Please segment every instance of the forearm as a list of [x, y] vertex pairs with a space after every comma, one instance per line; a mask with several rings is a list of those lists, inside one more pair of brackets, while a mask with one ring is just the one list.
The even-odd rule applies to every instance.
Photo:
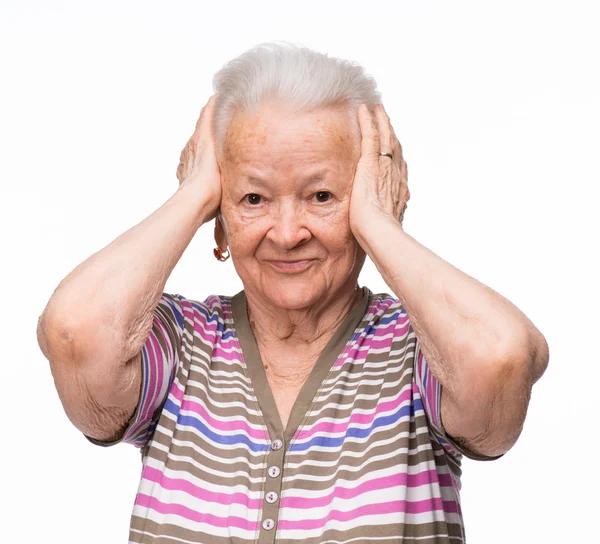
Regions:
[[206, 206], [197, 186], [182, 184], [174, 195], [153, 213], [77, 266], [71, 273], [62, 280], [50, 299], [39, 321], [38, 330], [42, 337], [48, 325], [61, 330], [60, 334], [72, 338], [77, 349], [84, 349], [86, 343], [93, 347], [110, 343], [114, 350], [117, 343], [121, 346], [123, 362], [134, 356], [141, 348], [152, 327], [153, 313], [160, 298], [167, 280], [197, 230], [205, 220]]
[[[532, 349], [529, 343], [541, 336], [529, 319], [512, 303], [485, 285], [445, 261], [406, 233], [398, 222], [389, 217], [375, 217], [369, 229], [361, 234], [359, 241], [366, 250], [387, 283], [401, 302], [406, 311], [430, 368], [438, 380], [451, 391], [469, 382], [468, 377], [474, 372], [480, 373], [486, 370], [485, 365], [494, 365], [509, 353], [526, 354]], [[533, 382], [539, 377], [540, 369], [531, 368]]]

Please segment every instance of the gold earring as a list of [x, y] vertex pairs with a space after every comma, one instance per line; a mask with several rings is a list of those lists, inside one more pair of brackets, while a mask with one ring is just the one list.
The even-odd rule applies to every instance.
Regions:
[[229, 259], [230, 255], [229, 248], [226, 249], [226, 254], [223, 253], [220, 247], [216, 247], [213, 251], [215, 258], [220, 261], [223, 262]]

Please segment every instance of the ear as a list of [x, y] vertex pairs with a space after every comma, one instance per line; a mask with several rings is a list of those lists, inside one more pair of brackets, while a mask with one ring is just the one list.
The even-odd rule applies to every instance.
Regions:
[[216, 245], [224, 252], [226, 251], [228, 246], [227, 241], [227, 237], [222, 223], [218, 214], [215, 218], [214, 238]]

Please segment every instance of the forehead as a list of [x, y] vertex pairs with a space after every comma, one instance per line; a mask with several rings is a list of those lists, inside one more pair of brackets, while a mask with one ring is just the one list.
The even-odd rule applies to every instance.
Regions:
[[353, 161], [361, 145], [347, 110], [327, 108], [315, 110], [311, 112], [298, 112], [278, 103], [271, 103], [262, 106], [252, 113], [238, 112], [233, 116], [223, 147], [223, 160], [228, 167], [238, 168], [248, 166], [282, 168], [286, 166], [304, 165], [308, 162], [342, 166]]

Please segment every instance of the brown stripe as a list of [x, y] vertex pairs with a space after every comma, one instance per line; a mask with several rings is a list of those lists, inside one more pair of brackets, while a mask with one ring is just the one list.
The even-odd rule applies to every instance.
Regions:
[[[131, 528], [128, 541], [143, 544], [178, 544], [173, 539], [177, 538], [186, 540], [193, 543], [204, 544], [232, 544], [233, 541], [231, 537], [220, 537], [200, 531], [194, 531], [172, 524], [163, 523], [159, 524], [151, 520], [142, 518], [137, 516], [131, 516]], [[234, 542], [245, 543], [253, 543], [254, 540], [236, 538]], [[160, 535], [155, 537], [151, 535]]]
[[329, 542], [348, 542], [352, 540], [351, 544], [373, 544], [381, 542], [382, 538], [387, 538], [395, 544], [401, 541], [403, 542], [407, 539], [419, 538], [418, 543], [435, 544], [448, 544], [448, 537], [462, 539], [463, 533], [461, 525], [442, 522], [434, 522], [419, 524], [404, 524], [400, 523], [369, 525], [365, 524], [347, 531], [327, 530], [317, 538], [307, 538], [300, 533], [297, 538], [284, 541], [277, 540], [282, 543], [301, 542], [305, 544], [321, 544]]
[[[347, 531], [329, 530], [324, 531], [322, 535], [312, 538], [308, 538], [299, 531], [297, 537], [284, 540], [277, 534], [272, 534], [278, 544], [288, 544], [292, 542], [301, 542], [305, 544], [323, 544], [329, 542], [348, 542], [352, 540], [351, 544], [374, 544], [373, 538], [378, 542], [385, 542], [386, 537], [392, 543], [397, 544], [399, 537], [403, 541], [410, 539], [419, 539], [418, 544], [447, 544], [457, 540], [464, 541], [464, 531], [459, 524], [440, 522], [418, 524], [408, 524], [396, 523], [392, 524], [362, 525]], [[170, 538], [180, 538], [194, 543], [219, 544], [232, 544], [232, 538], [218, 537], [204, 532], [188, 530], [174, 524], [159, 524], [153, 521], [132, 515], [129, 541], [141, 544], [174, 544]], [[242, 539], [238, 537], [236, 543], [255, 542], [255, 540]], [[161, 535], [157, 538], [150, 534]]]
[[[288, 423], [284, 469], [280, 478], [272, 479], [266, 475], [267, 463], [273, 464], [276, 455], [284, 455], [284, 451], [253, 454], [244, 447], [211, 444], [196, 432], [177, 429], [171, 414], [162, 414], [148, 453], [150, 457], [165, 464], [171, 470], [188, 473], [199, 481], [214, 485], [243, 486], [260, 493], [277, 488], [286, 479], [282, 488], [318, 492], [333, 488], [337, 480], [352, 482], [375, 471], [426, 463], [437, 467], [439, 473], [451, 472], [460, 478], [460, 463], [446, 455], [441, 445], [432, 438], [424, 412], [415, 413], [387, 428], [379, 428], [367, 442], [347, 442], [338, 450], [293, 452], [292, 432], [297, 426], [310, 427], [327, 418], [337, 421], [349, 418], [356, 409], [371, 412], [379, 405], [396, 397], [404, 387], [412, 387], [416, 336], [411, 328], [402, 339], [395, 338], [390, 348], [380, 353], [369, 352], [364, 362], [349, 361], [338, 368], [332, 366], [352, 333], [370, 327], [381, 318], [396, 313], [401, 306], [396, 302], [387, 308], [367, 313], [368, 305], [363, 298], [340, 327], [322, 354], [301, 391]], [[187, 397], [202, 399], [209, 413], [218, 417], [237, 419], [265, 429], [265, 441], [282, 435], [281, 423], [245, 310], [245, 295], [225, 298], [233, 306], [222, 311], [216, 305], [213, 311], [239, 341], [244, 354], [232, 353], [238, 362], [211, 360], [213, 345], [194, 335], [194, 323], [185, 315], [186, 341], [179, 352], [182, 363], [177, 377]], [[352, 544], [375, 544], [381, 542], [415, 541], [421, 544], [464, 541], [462, 524], [437, 523], [406, 525], [399, 523], [384, 525], [363, 525], [349, 531], [326, 531], [317, 538], [306, 539], [301, 531], [289, 538], [275, 540], [281, 544], [301, 543], [316, 544], [333, 541], [345, 542], [357, 538]], [[233, 538], [217, 538], [204, 533], [186, 530], [174, 525], [155, 523], [132, 515], [131, 542], [170, 544], [175, 537], [194, 542], [232, 544]], [[277, 519], [280, 504], [266, 504], [260, 516]], [[252, 542], [274, 540], [277, 530], [269, 533], [260, 530]], [[141, 535], [144, 529], [166, 536], [155, 538]], [[352, 471], [375, 456], [382, 457], [359, 470]], [[454, 488], [443, 488], [443, 497], [453, 497]], [[199, 466], [195, 466], [187, 460], [174, 460], [173, 455], [196, 460]], [[248, 459], [257, 467], [251, 469], [246, 462], [233, 461], [237, 457]], [[177, 441], [188, 441], [191, 445], [177, 445], [172, 442], [173, 433]], [[327, 467], [310, 465], [308, 461], [331, 464]], [[383, 368], [371, 368], [368, 363], [384, 363]], [[227, 508], [212, 504], [211, 511]], [[258, 412], [254, 416], [246, 412], [249, 407]], [[364, 289], [370, 297], [379, 297]], [[356, 400], [356, 395], [370, 397]], [[238, 388], [234, 391], [223, 392], [228, 388]], [[223, 376], [215, 376], [214, 372], [223, 372]], [[175, 324], [173, 316], [166, 320]], [[240, 376], [231, 376], [232, 369]], [[299, 465], [290, 469], [289, 463]], [[237, 539], [242, 544], [249, 541]], [[337, 389], [349, 394], [343, 395]]]

